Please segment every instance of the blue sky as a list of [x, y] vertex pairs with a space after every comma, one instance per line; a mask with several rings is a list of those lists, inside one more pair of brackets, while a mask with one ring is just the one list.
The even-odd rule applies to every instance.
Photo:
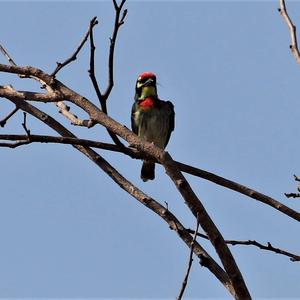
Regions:
[[[291, 175], [299, 173], [299, 90], [300, 70], [289, 50], [289, 31], [277, 11], [278, 1], [223, 1], [217, 2], [127, 1], [128, 16], [117, 41], [115, 65], [115, 86], [108, 103], [109, 115], [130, 128], [130, 115], [136, 77], [143, 71], [156, 72], [159, 83], [158, 90], [160, 97], [174, 102], [176, 114], [176, 127], [167, 149], [175, 159], [213, 172], [246, 185], [271, 196], [299, 211], [299, 200], [286, 200], [282, 193], [297, 190]], [[178, 238], [159, 218], [121, 190], [100, 170], [70, 146], [37, 144], [11, 150], [1, 148], [0, 254], [0, 297], [108, 298], [174, 298], [178, 293], [186, 267], [189, 251]], [[106, 85], [107, 71], [107, 55], [114, 14], [112, 3], [108, 1], [64, 2], [2, 2], [0, 41], [19, 65], [33, 65], [50, 73], [55, 67], [55, 62], [64, 60], [74, 51], [85, 32], [92, 17], [98, 16], [99, 24], [95, 29], [97, 74], [102, 88]], [[270, 242], [276, 247], [300, 254], [299, 224], [276, 211], [251, 199], [192, 176], [186, 176], [226, 239], [254, 239], [263, 243]], [[299, 296], [299, 263], [291, 263], [288, 258], [249, 247], [231, 247], [254, 299], [268, 297], [290, 298]], [[170, 210], [176, 213], [187, 228], [195, 226], [194, 219], [161, 167], [156, 167], [156, 181], [144, 184], [139, 178], [141, 163], [118, 154], [101, 151], [102, 155], [134, 183], [161, 203], [168, 202]], [[77, 61], [60, 72], [57, 78], [96, 103], [98, 103], [88, 77], [89, 49], [85, 46]], [[196, 259], [185, 296], [193, 298], [227, 298], [227, 292], [207, 270], [199, 267]], [[46, 110], [81, 137], [110, 142], [105, 130], [97, 126], [91, 129], [73, 127], [58, 114], [54, 106], [41, 104], [41, 108]], [[39, 90], [38, 84], [0, 73], [0, 85], [12, 83], [16, 88]], [[28, 118], [28, 125], [33, 134], [56, 134], [32, 118]], [[20, 113], [0, 133], [23, 133]], [[290, 14], [300, 29], [300, 3], [287, 1]], [[0, 101], [0, 116], [4, 115], [12, 108], [4, 101]], [[200, 243], [215, 257], [214, 250], [205, 240]], [[83, 112], [73, 110], [82, 118]], [[0, 63], [6, 63], [4, 57], [0, 57]]]

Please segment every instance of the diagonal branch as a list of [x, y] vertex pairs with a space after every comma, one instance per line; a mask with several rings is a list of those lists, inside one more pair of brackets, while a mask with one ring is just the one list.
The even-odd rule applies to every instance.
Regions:
[[184, 292], [186, 288], [189, 276], [193, 261], [193, 255], [194, 245], [196, 241], [197, 236], [199, 228], [199, 216], [197, 216], [196, 230], [194, 233], [193, 239], [191, 244], [190, 251], [189, 259], [188, 263], [188, 267], [183, 281], [181, 289], [179, 293], [179, 296], [175, 299], [177, 300], [181, 300], [183, 296]]
[[0, 121], [0, 126], [3, 127], [5, 126], [7, 122], [7, 121], [20, 109], [16, 106], [6, 117], [1, 120]]
[[10, 64], [16, 66], [16, 64], [9, 54], [1, 44], [0, 45], [0, 50], [2, 53], [6, 58]]
[[201, 202], [192, 189], [188, 182], [176, 166], [173, 161], [172, 157], [165, 151], [161, 161], [168, 175], [175, 185], [185, 201], [185, 203], [189, 208], [195, 217], [199, 218], [201, 226], [207, 235], [210, 241], [214, 247], [231, 281], [236, 293], [236, 299], [252, 299], [243, 278], [242, 274], [239, 269], [231, 252], [226, 244], [222, 235], [212, 220]]
[[275, 209], [288, 216], [300, 222], [300, 213], [290, 208], [278, 201], [268, 196], [248, 187], [210, 172], [181, 163], [177, 161], [177, 167], [182, 171], [190, 174], [199, 177], [217, 184], [245, 195], [258, 201], [270, 206]]
[[279, 4], [280, 8], [278, 9], [280, 13], [287, 25], [290, 32], [290, 36], [291, 40], [290, 48], [296, 60], [297, 64], [299, 64], [300, 66], [300, 55], [298, 47], [296, 30], [296, 26], [293, 23], [287, 12], [286, 7], [285, 0], [279, 0]]

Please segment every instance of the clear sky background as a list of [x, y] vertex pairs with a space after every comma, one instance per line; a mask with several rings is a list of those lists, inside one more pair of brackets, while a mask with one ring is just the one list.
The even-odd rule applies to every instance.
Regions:
[[[158, 91], [161, 98], [174, 102], [176, 113], [176, 128], [167, 149], [175, 159], [207, 170], [246, 185], [271, 196], [300, 212], [300, 200], [287, 200], [282, 193], [297, 191], [292, 174], [299, 174], [299, 94], [300, 70], [289, 50], [290, 37], [286, 25], [277, 11], [278, 1], [192, 1], [127, 1], [128, 16], [117, 41], [115, 65], [116, 84], [108, 103], [109, 115], [130, 128], [130, 114], [137, 75], [144, 71], [156, 72], [159, 83]], [[175, 298], [180, 288], [187, 264], [189, 250], [162, 220], [125, 193], [97, 167], [70, 146], [60, 145], [35, 144], [13, 150], [0, 148], [1, 184], [0, 217], [0, 297], [117, 298]], [[36, 66], [48, 72], [54, 71], [56, 61], [62, 61], [72, 53], [87, 30], [90, 19], [97, 15], [100, 23], [95, 29], [97, 74], [102, 87], [106, 86], [107, 70], [107, 56], [114, 15], [113, 5], [110, 1], [78, 2], [27, 2], [1, 1], [0, 40], [18, 64]], [[226, 239], [254, 239], [263, 243], [270, 242], [276, 247], [300, 254], [299, 223], [273, 209], [251, 199], [198, 178], [187, 176], [211, 216]], [[254, 299], [267, 297], [298, 298], [300, 294], [300, 264], [290, 262], [288, 258], [249, 246], [236, 246], [231, 248]], [[168, 202], [170, 210], [177, 214], [186, 227], [195, 227], [194, 219], [161, 167], [156, 167], [156, 181], [144, 183], [139, 178], [141, 163], [119, 154], [100, 151], [120, 172], [161, 203]], [[60, 72], [57, 78], [95, 103], [98, 103], [88, 77], [89, 49], [86, 45], [77, 61]], [[190, 298], [225, 298], [230, 296], [217, 280], [195, 260], [186, 294]], [[57, 111], [53, 104], [41, 106], [83, 138], [90, 138], [100, 141], [111, 141], [100, 125], [90, 129], [72, 127]], [[38, 85], [1, 73], [0, 85], [12, 83], [16, 88], [39, 90]], [[0, 133], [23, 133], [21, 112]], [[56, 134], [29, 116], [28, 125], [33, 134]], [[287, 1], [290, 14], [300, 29], [300, 3]], [[3, 99], [0, 103], [0, 117], [4, 116], [12, 108]], [[201, 241], [202, 245], [216, 257], [208, 242]], [[81, 112], [74, 110], [81, 118], [86, 116]], [[0, 56], [0, 63], [6, 63], [5, 58]]]

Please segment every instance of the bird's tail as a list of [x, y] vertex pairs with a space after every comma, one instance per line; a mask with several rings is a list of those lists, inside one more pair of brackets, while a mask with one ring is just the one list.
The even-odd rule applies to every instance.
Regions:
[[141, 173], [141, 178], [143, 181], [152, 180], [155, 178], [155, 163], [148, 161], [144, 161], [142, 166]]

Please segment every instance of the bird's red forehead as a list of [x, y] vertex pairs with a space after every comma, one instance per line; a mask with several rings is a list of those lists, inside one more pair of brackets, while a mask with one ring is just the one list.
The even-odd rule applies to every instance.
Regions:
[[156, 75], [154, 73], [150, 72], [145, 72], [141, 74], [140, 73], [139, 78], [143, 79], [144, 78], [156, 78]]

